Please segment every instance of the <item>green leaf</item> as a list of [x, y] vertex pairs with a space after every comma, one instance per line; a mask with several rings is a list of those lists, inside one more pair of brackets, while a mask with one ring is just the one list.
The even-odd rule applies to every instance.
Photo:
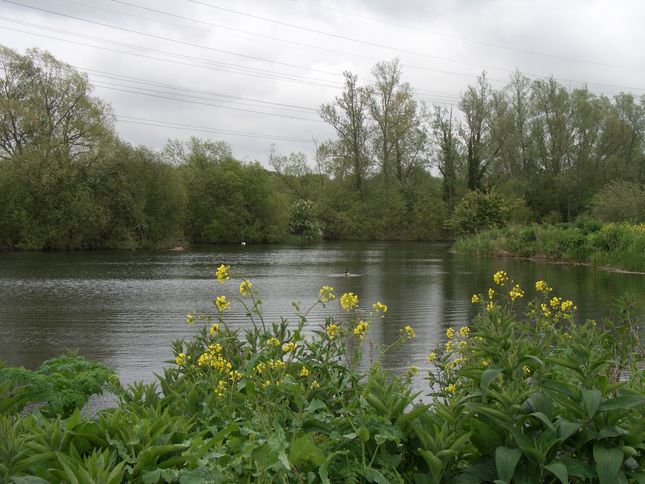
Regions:
[[502, 370], [498, 368], [490, 368], [485, 370], [482, 374], [480, 381], [480, 388], [485, 391], [489, 388], [493, 380], [500, 374]]
[[576, 477], [583, 479], [591, 479], [595, 477], [595, 473], [592, 467], [585, 462], [578, 458], [574, 458], [566, 455], [559, 457], [559, 459], [567, 468], [569, 476]]
[[593, 450], [594, 461], [596, 462], [596, 469], [600, 484], [613, 484], [616, 482], [616, 478], [624, 457], [622, 450], [617, 448], [605, 448], [599, 444], [595, 444]]
[[602, 396], [600, 391], [596, 389], [591, 390], [583, 389], [582, 392], [582, 397], [588, 417], [592, 418], [594, 416], [599, 407], [601, 403]]
[[495, 461], [498, 478], [503, 481], [510, 482], [513, 476], [516, 467], [521, 457], [522, 453], [521, 449], [513, 449], [501, 446], [495, 450]]
[[316, 465], [320, 465], [325, 461], [325, 457], [322, 451], [314, 442], [311, 434], [305, 434], [290, 443], [289, 461], [293, 466], [298, 467], [303, 463], [308, 461], [313, 463]]
[[544, 466], [547, 470], [553, 474], [560, 480], [562, 484], [568, 484], [568, 474], [567, 467], [562, 463], [557, 461], [553, 461], [553, 462], [549, 464]]
[[375, 469], [371, 468], [365, 468], [362, 472], [363, 476], [370, 482], [375, 482], [378, 484], [390, 484], [390, 481], [381, 473]]
[[571, 422], [563, 418], [558, 418], [556, 425], [556, 432], [558, 436], [564, 441], [580, 429], [582, 423]]
[[599, 410], [603, 411], [607, 411], [631, 408], [643, 405], [645, 405], [645, 396], [639, 395], [622, 395], [606, 401], [600, 405]]
[[14, 484], [48, 484], [48, 481], [36, 476], [14, 476], [11, 481]]

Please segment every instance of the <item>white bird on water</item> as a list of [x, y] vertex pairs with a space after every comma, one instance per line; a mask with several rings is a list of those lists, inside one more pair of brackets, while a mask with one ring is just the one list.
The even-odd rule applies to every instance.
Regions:
[[242, 241], [241, 244], [241, 246], [246, 246], [246, 242], [244, 241]]

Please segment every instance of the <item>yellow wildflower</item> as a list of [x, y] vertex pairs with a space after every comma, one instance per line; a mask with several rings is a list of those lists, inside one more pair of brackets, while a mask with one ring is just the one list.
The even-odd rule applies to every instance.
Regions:
[[535, 283], [535, 287], [537, 291], [542, 292], [550, 292], [552, 289], [548, 286], [547, 282], [543, 280], [540, 280]]
[[226, 381], [222, 380], [220, 380], [214, 390], [215, 394], [220, 397], [222, 397], [225, 395], [226, 387], [227, 386]]
[[471, 303], [475, 304], [481, 302], [482, 300], [482, 299], [481, 295], [475, 294], [474, 294], [471, 299]]
[[498, 285], [503, 286], [508, 279], [506, 272], [502, 271], [497, 271], [493, 276], [493, 278], [494, 282]]
[[303, 366], [299, 372], [298, 375], [301, 377], [306, 377], [310, 374], [309, 369], [304, 366]]
[[427, 355], [427, 359], [429, 362], [433, 362], [437, 360], [438, 357], [436, 353], [434, 352], [432, 352]]
[[464, 360], [462, 357], [458, 357], [454, 359], [452, 363], [452, 366], [458, 366], [464, 362]]
[[251, 281], [244, 279], [241, 283], [239, 287], [239, 291], [242, 296], [249, 296], [251, 293], [252, 284]]
[[326, 302], [334, 300], [335, 298], [333, 291], [334, 290], [332, 286], [328, 286], [326, 285], [327, 286], [322, 286], [319, 293], [319, 301], [324, 302]]
[[387, 305], [384, 304], [379, 301], [378, 301], [372, 305], [373, 309], [378, 313], [382, 312], [383, 313], [387, 312], [389, 310], [388, 309]]
[[551, 311], [547, 305], [547, 304], [542, 303], [540, 306], [541, 309], [545, 317], [547, 317], [551, 316]]
[[353, 333], [358, 336], [361, 340], [362, 341], [369, 327], [369, 323], [366, 322], [361, 320], [362, 321], [359, 321], [355, 328], [354, 327]]
[[266, 364], [264, 362], [260, 362], [255, 366], [255, 370], [259, 375], [263, 374], [266, 368]]
[[230, 302], [226, 300], [226, 296], [224, 295], [220, 295], [214, 301], [217, 308], [220, 312], [222, 312], [229, 309], [230, 307]]
[[271, 380], [270, 379], [266, 379], [264, 383], [263, 384], [264, 387], [266, 387], [270, 385], [271, 384]]
[[562, 312], [566, 312], [572, 309], [575, 310], [576, 308], [571, 300], [566, 300], [561, 303], [561, 310]]
[[419, 368], [415, 366], [410, 366], [408, 370], [408, 375], [411, 377], [417, 376], [419, 373]]
[[468, 344], [467, 341], [463, 340], [461, 340], [457, 345], [458, 350], [463, 352], [467, 348]]
[[557, 297], [553, 297], [550, 301], [550, 303], [549, 303], [551, 307], [556, 308], [561, 304], [561, 298]]
[[481, 360], [481, 365], [482, 367], [486, 367], [490, 366], [491, 362], [489, 359], [485, 358]]
[[320, 384], [315, 380], [310, 384], [310, 388], [314, 390], [320, 388]]
[[454, 333], [455, 333], [453, 328], [449, 327], [446, 331], [446, 336], [448, 339], [452, 339], [454, 337]]
[[282, 346], [283, 352], [287, 353], [290, 352], [294, 351], [296, 349], [297, 345], [295, 342], [287, 342]]
[[489, 288], [488, 291], [488, 297], [491, 301], [493, 299], [495, 294], [495, 290], [491, 288]]
[[358, 296], [351, 292], [349, 292], [342, 295], [340, 300], [340, 304], [343, 309], [348, 311], [358, 306]]
[[445, 351], [447, 352], [451, 352], [453, 349], [453, 345], [452, 341], [447, 341], [445, 345]]
[[181, 352], [179, 353], [178, 353], [175, 360], [177, 365], [179, 366], [183, 366], [186, 362], [187, 358], [185, 354], [186, 353]]
[[187, 314], [186, 319], [186, 323], [189, 324], [193, 324], [194, 322], [194, 318], [193, 314]]
[[221, 283], [230, 278], [230, 271], [229, 273], [230, 267], [227, 265], [221, 264], [217, 269], [215, 274], [218, 281], [219, 282]]
[[272, 369], [281, 369], [285, 367], [285, 363], [282, 360], [278, 359], [273, 359], [268, 362], [269, 367]]
[[214, 336], [220, 330], [220, 326], [218, 323], [214, 323], [210, 328], [209, 332], [210, 336]]
[[236, 370], [233, 370], [229, 372], [229, 378], [232, 383], [234, 383], [240, 380], [242, 376], [240, 372]]
[[266, 342], [266, 344], [269, 346], [278, 347], [282, 344], [281, 343], [276, 337], [270, 337]]
[[410, 325], [406, 325], [404, 329], [407, 337], [408, 339], [412, 339], [416, 337], [416, 333]]
[[336, 324], [332, 323], [326, 326], [326, 332], [329, 338], [333, 340], [339, 332], [340, 331], [340, 327]]
[[493, 311], [495, 307], [495, 304], [491, 301], [487, 303], [486, 308], [487, 312], [489, 312], [489, 313]]
[[221, 352], [222, 350], [222, 345], [218, 343], [214, 343], [216, 344], [209, 344], [208, 346], [208, 350], [212, 353], [216, 354]]
[[464, 326], [460, 328], [459, 332], [461, 337], [466, 338], [468, 337], [470, 331], [468, 326]]
[[446, 391], [450, 393], [454, 393], [457, 391], [457, 387], [454, 383], [452, 384], [451, 384], [446, 387]]
[[509, 296], [512, 301], [514, 301], [519, 298], [521, 298], [525, 295], [523, 291], [518, 284], [514, 285], [514, 286], [509, 293]]
[[528, 376], [529, 375], [531, 374], [531, 370], [528, 366], [524, 365], [522, 368], [524, 375]]

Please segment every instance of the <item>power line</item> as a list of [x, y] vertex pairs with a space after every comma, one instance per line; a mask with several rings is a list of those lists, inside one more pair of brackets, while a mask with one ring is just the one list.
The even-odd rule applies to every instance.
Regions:
[[162, 40], [188, 46], [236, 56], [252, 60], [260, 61], [313, 72], [321, 73], [333, 76], [343, 76], [335, 72], [326, 71], [268, 59], [226, 50], [204, 45], [149, 33], [96, 21], [41, 8], [23, 4], [12, 0], [1, 0], [1, 1], [26, 8], [48, 13], [54, 15], [72, 19], [126, 32], [144, 36], [159, 40]]
[[171, 122], [125, 115], [118, 115], [117, 113], [116, 117], [119, 122], [147, 126], [162, 127], [176, 129], [180, 129], [206, 132], [251, 138], [297, 142], [301, 143], [314, 144], [312, 140], [308, 139], [284, 136], [250, 132], [238, 131], [222, 129], [190, 124]]
[[358, 15], [348, 11], [339, 9], [301, 0], [290, 0], [290, 1], [350, 16], [357, 18], [394, 26], [435, 36], [454, 39], [466, 42], [483, 45], [521, 53], [554, 58], [564, 60], [590, 64], [599, 66], [644, 71], [645, 67], [639, 67], [620, 65], [571, 57], [528, 49], [513, 47], [498, 43], [477, 39], [473, 39], [452, 34], [448, 34], [415, 27], [374, 17]]
[[[495, 70], [512, 73], [516, 70], [505, 68], [478, 64], [437, 56], [416, 51], [389, 46], [369, 41], [323, 31], [269, 18], [214, 5], [200, 0], [186, 0], [186, 1], [215, 9], [272, 23], [279, 25], [310, 32], [338, 39], [390, 50], [413, 55], [466, 65], [473, 67]], [[637, 90], [645, 90], [645, 88], [638, 88], [593, 82], [554, 77], [554, 79], [570, 82], [608, 87], [613, 87]], [[538, 78], [544, 78], [549, 76], [538, 75], [540, 74], [525, 73], [526, 76]]]

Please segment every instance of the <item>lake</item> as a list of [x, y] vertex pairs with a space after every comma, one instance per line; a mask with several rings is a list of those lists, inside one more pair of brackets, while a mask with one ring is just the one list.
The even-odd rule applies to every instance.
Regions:
[[[82, 355], [114, 367], [124, 383], [152, 379], [172, 356], [170, 341], [198, 333], [198, 327], [185, 324], [187, 312], [214, 313], [213, 298], [221, 293], [234, 300], [228, 319], [233, 328], [247, 325], [242, 306], [236, 302], [240, 277], [249, 277], [261, 296], [266, 321], [277, 321], [283, 316], [295, 322], [293, 302], [300, 302], [304, 308], [316, 300], [321, 285], [332, 285], [338, 294], [349, 291], [360, 295], [360, 307], [368, 309], [378, 299], [389, 306], [387, 316], [372, 323], [368, 335], [376, 345], [389, 344], [398, 338], [399, 330], [409, 323], [418, 335], [396, 352], [386, 354], [384, 367], [400, 372], [412, 365], [427, 369], [426, 354], [444, 340], [446, 327], [466, 325], [477, 309], [470, 303], [471, 294], [485, 291], [492, 283], [492, 272], [503, 269], [531, 295], [535, 280], [546, 279], [558, 295], [576, 301], [578, 319], [597, 319], [607, 314], [614, 300], [628, 292], [638, 300], [637, 316], [645, 320], [645, 275], [606, 272], [585, 266], [553, 264], [508, 259], [476, 258], [451, 253], [449, 244], [396, 242], [328, 242], [303, 246], [219, 246], [195, 247], [182, 252], [164, 251], [133, 251], [48, 253], [0, 252], [0, 359], [11, 365], [35, 368], [44, 360], [74, 348]], [[307, 328], [314, 329], [329, 314], [340, 314], [337, 302], [311, 312]], [[220, 263], [230, 264], [234, 279], [222, 285], [215, 282], [214, 271]]]

